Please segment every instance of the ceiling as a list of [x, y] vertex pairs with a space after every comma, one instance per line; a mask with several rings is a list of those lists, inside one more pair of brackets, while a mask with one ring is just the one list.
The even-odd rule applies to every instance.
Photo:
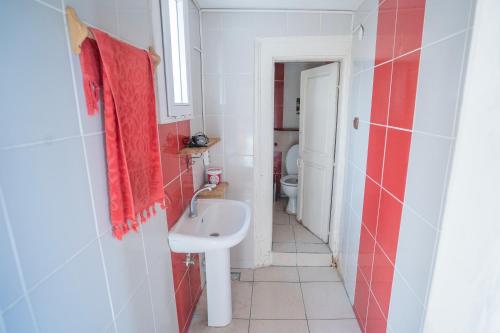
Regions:
[[199, 0], [197, 1], [202, 9], [260, 9], [303, 10], [355, 10], [362, 1], [363, 0]]

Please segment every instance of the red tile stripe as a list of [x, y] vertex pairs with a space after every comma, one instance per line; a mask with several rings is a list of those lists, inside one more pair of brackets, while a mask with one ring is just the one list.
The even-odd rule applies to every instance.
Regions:
[[[161, 158], [164, 190], [166, 199], [167, 221], [168, 230], [175, 225], [182, 213], [189, 203], [194, 192], [192, 168], [190, 162], [186, 160], [186, 156], [179, 155], [179, 151], [184, 145], [183, 141], [190, 136], [190, 120], [159, 125], [159, 131]], [[195, 265], [188, 267], [184, 264], [185, 254], [173, 253], [172, 251], [171, 256], [173, 277], [179, 329], [179, 332], [187, 332], [198, 300], [201, 294], [200, 267], [199, 259], [198, 255], [194, 255]]]
[[391, 293], [405, 190], [412, 132], [420, 55], [425, 7], [425, 0], [386, 0], [379, 5], [378, 15], [375, 66], [372, 99], [365, 187], [355, 292], [354, 310], [360, 326], [365, 333], [379, 333], [386, 332]]
[[283, 129], [284, 96], [284, 63], [275, 63], [275, 70], [274, 93], [274, 128], [279, 129]]

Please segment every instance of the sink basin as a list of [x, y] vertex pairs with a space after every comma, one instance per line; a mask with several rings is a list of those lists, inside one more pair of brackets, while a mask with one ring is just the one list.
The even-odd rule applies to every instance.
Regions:
[[184, 213], [173, 229], [169, 234], [169, 244], [172, 251], [183, 253], [204, 253], [206, 269], [208, 326], [222, 327], [230, 324], [232, 317], [230, 266], [230, 253], [229, 249], [242, 241], [248, 232], [250, 221], [250, 207], [245, 203], [233, 200], [213, 199], [198, 199], [198, 216], [193, 218], [189, 218], [189, 207]]
[[199, 253], [214, 250], [233, 247], [242, 241], [247, 234], [250, 223], [250, 209], [248, 205], [242, 202], [233, 200], [217, 199], [198, 199], [198, 216], [193, 218], [189, 218], [189, 209], [186, 210], [169, 235], [169, 243], [172, 251], [183, 253]]

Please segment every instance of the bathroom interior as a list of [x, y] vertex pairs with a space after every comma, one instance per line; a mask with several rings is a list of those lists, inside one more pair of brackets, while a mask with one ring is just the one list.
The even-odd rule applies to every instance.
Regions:
[[500, 332], [499, 272], [500, 230], [496, 209], [500, 195], [500, 132], [495, 120], [500, 120], [500, 84], [499, 1], [493, 0], [5, 0], [0, 3], [0, 94], [0, 333], [107, 332], [359, 333]]

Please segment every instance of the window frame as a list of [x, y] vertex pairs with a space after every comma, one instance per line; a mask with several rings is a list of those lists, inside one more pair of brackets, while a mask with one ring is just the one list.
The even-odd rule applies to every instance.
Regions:
[[[161, 51], [162, 61], [156, 71], [159, 123], [167, 123], [183, 119], [191, 119], [193, 115], [193, 101], [192, 90], [191, 67], [191, 48], [190, 37], [189, 14], [189, 0], [157, 0], [152, 2], [153, 28], [155, 49]], [[175, 99], [172, 56], [171, 45], [170, 20], [169, 1], [175, 1], [182, 5], [185, 50], [186, 72], [187, 103], [175, 103]]]

